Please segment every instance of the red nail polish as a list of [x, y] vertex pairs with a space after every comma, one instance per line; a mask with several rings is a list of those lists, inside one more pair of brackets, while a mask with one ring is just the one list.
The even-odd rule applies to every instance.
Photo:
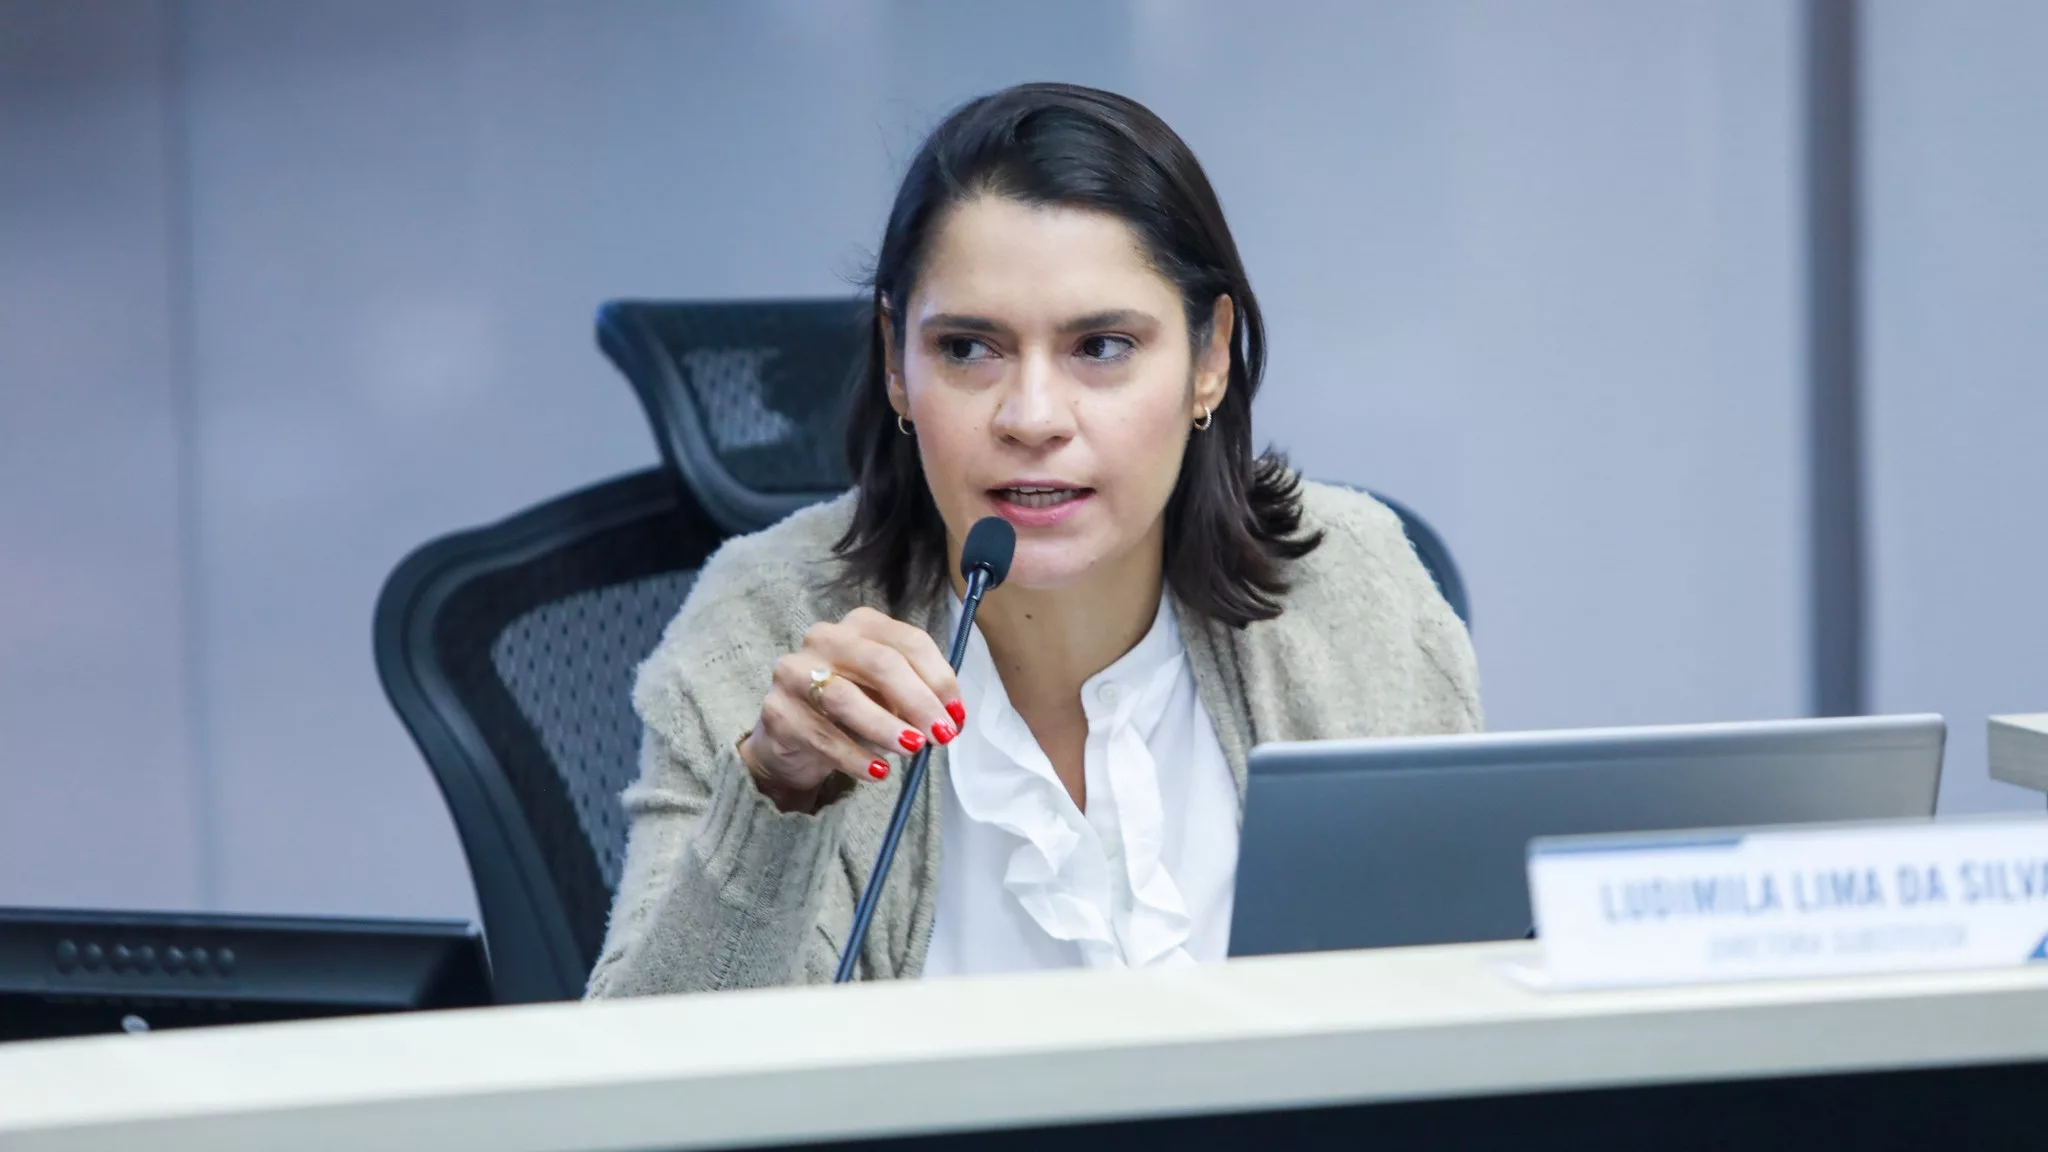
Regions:
[[914, 754], [922, 748], [925, 737], [915, 729], [904, 729], [899, 738], [899, 744], [906, 752]]
[[965, 713], [964, 703], [959, 698], [946, 703], [944, 707], [956, 727], [964, 727]]
[[957, 735], [957, 730], [951, 724], [941, 721], [933, 725], [932, 732], [933, 738], [941, 745], [949, 744]]
[[885, 780], [889, 774], [889, 766], [885, 761], [875, 760], [869, 764], [867, 770], [869, 775], [876, 780]]

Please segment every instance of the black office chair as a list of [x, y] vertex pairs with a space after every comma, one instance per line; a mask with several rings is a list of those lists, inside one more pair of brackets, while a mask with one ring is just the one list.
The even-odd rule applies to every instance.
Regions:
[[725, 535], [664, 468], [622, 477], [557, 499], [500, 523], [438, 540], [411, 554], [385, 583], [376, 611], [374, 651], [386, 693], [426, 758], [447, 802], [473, 874], [498, 1003], [558, 1000], [579, 996], [598, 951], [621, 865], [626, 832], [618, 795], [635, 775], [640, 726], [629, 699], [634, 667], [650, 652], [687, 594], [697, 569]]
[[[841, 399], [861, 348], [862, 310], [858, 302], [808, 301], [711, 304], [613, 302], [598, 313], [598, 342], [632, 383], [655, 429], [664, 465], [559, 498], [499, 523], [433, 541], [407, 558], [387, 581], [376, 610], [375, 656], [387, 694], [427, 760], [449, 806], [475, 882], [499, 1003], [577, 998], [598, 954], [627, 839], [618, 795], [635, 776], [641, 727], [629, 701], [633, 675], [687, 595], [697, 569], [725, 537], [767, 526], [793, 510], [843, 491], [849, 481], [840, 445]], [[1442, 543], [1418, 518], [1396, 505], [1421, 556], [1462, 616], [1464, 592]]]

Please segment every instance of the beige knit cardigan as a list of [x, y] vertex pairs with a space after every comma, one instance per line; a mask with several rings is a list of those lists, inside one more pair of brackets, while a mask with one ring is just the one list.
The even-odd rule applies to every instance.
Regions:
[[[782, 813], [755, 788], [736, 756], [735, 740], [754, 726], [776, 659], [798, 648], [809, 625], [882, 600], [874, 589], [834, 590], [832, 546], [852, 514], [851, 494], [724, 545], [706, 564], [687, 601], [638, 675], [633, 701], [645, 725], [640, 778], [623, 796], [631, 830], [623, 876], [588, 995], [607, 997], [829, 981], [905, 773], [859, 787], [816, 814]], [[1482, 722], [1474, 657], [1466, 630], [1441, 597], [1390, 510], [1367, 495], [1325, 485], [1303, 484], [1304, 526], [1325, 531], [1323, 546], [1292, 564], [1281, 616], [1237, 630], [1180, 610], [1184, 644], [1197, 689], [1243, 795], [1248, 750], [1261, 742], [1476, 731]], [[865, 979], [917, 976], [931, 936], [942, 837], [928, 790], [946, 787], [946, 751], [937, 749], [861, 954]], [[907, 615], [944, 644], [950, 612], [943, 596]]]

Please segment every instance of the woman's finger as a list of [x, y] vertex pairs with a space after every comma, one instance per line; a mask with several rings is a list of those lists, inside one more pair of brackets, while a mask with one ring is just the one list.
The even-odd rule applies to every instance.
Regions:
[[864, 607], [847, 615], [846, 624], [872, 639], [897, 649], [939, 700], [956, 730], [964, 725], [965, 717], [956, 674], [936, 641], [924, 629]]
[[849, 736], [873, 750], [893, 754], [915, 754], [923, 748], [928, 738], [927, 733], [887, 709], [856, 681], [846, 676], [835, 674], [816, 695], [822, 712]]
[[885, 779], [891, 770], [888, 760], [850, 737], [833, 722], [810, 707], [807, 701], [793, 698], [778, 689], [763, 708], [762, 721], [773, 754], [789, 784], [801, 788], [815, 788], [835, 771], [863, 781]]
[[[959, 730], [942, 700], [899, 650], [849, 629], [840, 629], [831, 634], [818, 654], [827, 659], [835, 672], [876, 697], [882, 707], [920, 734], [943, 744], [950, 742]], [[902, 733], [890, 734], [892, 740]]]

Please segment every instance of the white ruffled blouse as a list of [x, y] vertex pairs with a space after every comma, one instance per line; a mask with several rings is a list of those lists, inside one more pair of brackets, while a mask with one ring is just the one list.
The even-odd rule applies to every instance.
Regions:
[[1152, 627], [1132, 650], [1083, 685], [1082, 702], [1088, 726], [1084, 760], [1087, 811], [1078, 810], [1021, 716], [1013, 709], [978, 628], [972, 634], [959, 677], [969, 720], [950, 750], [941, 819], [943, 840], [933, 934], [923, 971], [925, 976], [1079, 967], [1106, 968], [1182, 965], [1226, 956], [1238, 846], [1239, 804], [1236, 786], [1208, 714], [1200, 702], [1171, 605], [1164, 596]]

